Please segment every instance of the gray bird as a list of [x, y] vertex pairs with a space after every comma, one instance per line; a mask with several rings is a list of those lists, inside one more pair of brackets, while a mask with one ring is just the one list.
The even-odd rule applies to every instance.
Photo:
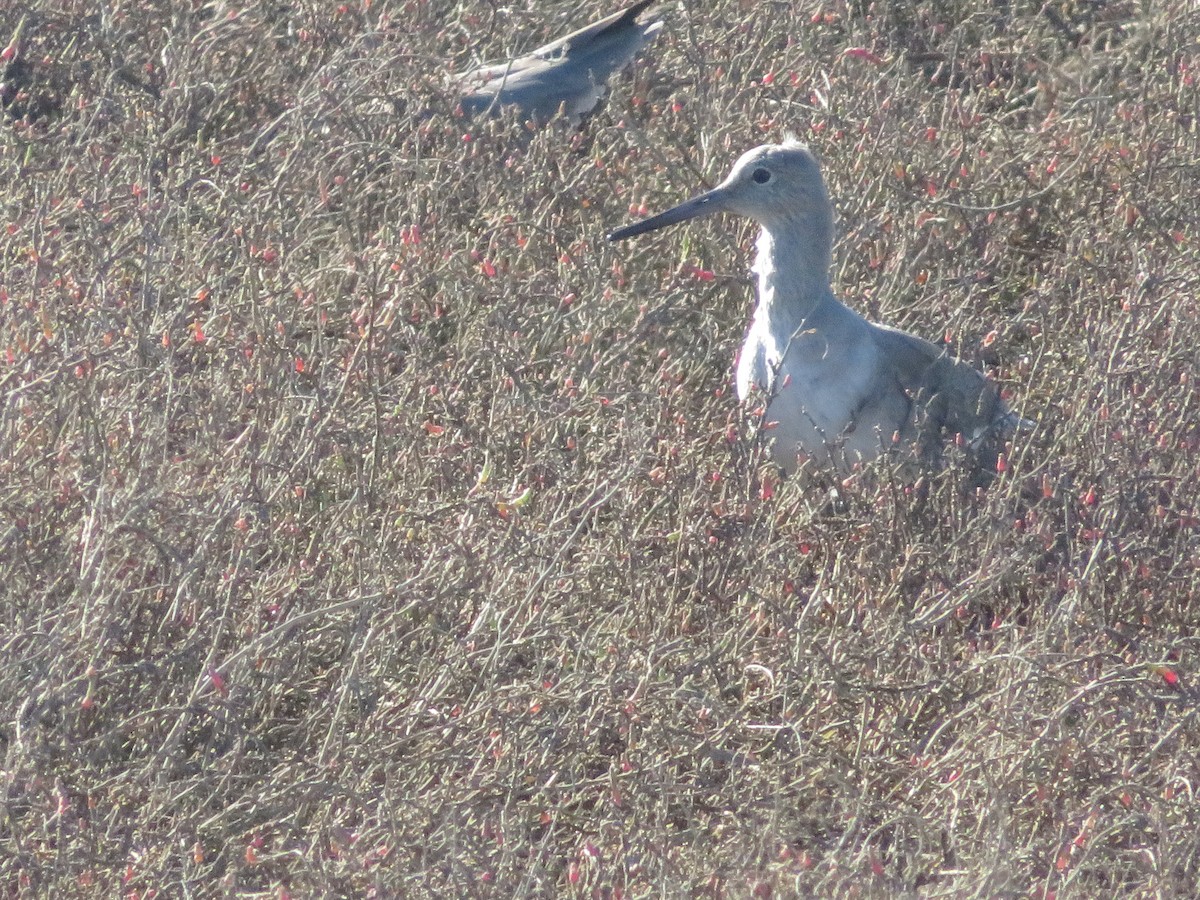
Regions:
[[486, 65], [458, 78], [464, 92], [460, 101], [465, 114], [472, 116], [508, 105], [518, 106], [522, 117], [545, 124], [561, 110], [574, 126], [596, 106], [607, 90], [606, 82], [612, 74], [628, 65], [639, 51], [662, 27], [661, 20], [642, 25], [636, 18], [655, 0], [639, 0], [631, 6], [509, 62]]
[[703, 215], [725, 211], [748, 217], [761, 226], [753, 270], [758, 280], [758, 300], [737, 364], [736, 387], [742, 402], [761, 390], [774, 461], [790, 474], [806, 456], [844, 471], [892, 450], [913, 469], [938, 465], [947, 436], [960, 435], [983, 469], [993, 471], [1005, 436], [1016, 428], [1031, 425], [1007, 408], [994, 385], [973, 367], [951, 357], [944, 348], [902, 331], [870, 322], [835, 298], [829, 281], [833, 233], [833, 210], [817, 161], [806, 146], [791, 138], [782, 144], [760, 146], [743, 154], [722, 184], [665, 212], [611, 232], [609, 240], [620, 240]]

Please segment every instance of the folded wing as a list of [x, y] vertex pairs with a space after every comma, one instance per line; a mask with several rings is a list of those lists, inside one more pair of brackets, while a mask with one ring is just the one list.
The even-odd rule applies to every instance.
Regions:
[[518, 106], [522, 116], [543, 123], [554, 117], [561, 109], [574, 124], [592, 110], [606, 92], [608, 79], [616, 72], [628, 65], [639, 51], [663, 27], [660, 20], [645, 25], [636, 19], [654, 0], [640, 0], [627, 8], [543, 46], [513, 61], [485, 66], [463, 75], [460, 80], [465, 90], [461, 100], [464, 112], [473, 115], [511, 105]]

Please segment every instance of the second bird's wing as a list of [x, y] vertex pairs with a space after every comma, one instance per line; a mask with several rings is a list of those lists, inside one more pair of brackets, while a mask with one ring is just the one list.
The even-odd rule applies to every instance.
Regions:
[[541, 47], [511, 62], [486, 66], [462, 76], [463, 83], [472, 89], [462, 100], [464, 111], [471, 115], [484, 111], [495, 103], [520, 106], [523, 115], [546, 122], [565, 105], [565, 113], [574, 120], [589, 112], [603, 95], [608, 77], [629, 63], [644, 44], [662, 28], [661, 20], [644, 26], [636, 18], [653, 0], [640, 0], [629, 7]]

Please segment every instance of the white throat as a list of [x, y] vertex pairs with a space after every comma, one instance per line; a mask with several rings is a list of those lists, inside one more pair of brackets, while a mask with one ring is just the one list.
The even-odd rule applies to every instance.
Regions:
[[797, 223], [792, 222], [774, 230], [764, 225], [757, 240], [757, 254], [752, 269], [758, 279], [758, 294], [755, 319], [768, 321], [770, 329], [779, 338], [790, 336], [821, 303], [832, 295], [829, 278], [830, 256], [828, 237], [814, 233], [813, 229], [796, 227]]

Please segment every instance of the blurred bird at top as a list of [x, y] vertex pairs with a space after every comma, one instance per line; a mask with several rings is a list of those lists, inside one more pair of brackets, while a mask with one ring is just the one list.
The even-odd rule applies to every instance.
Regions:
[[833, 237], [833, 209], [816, 159], [802, 143], [790, 138], [785, 143], [760, 146], [742, 155], [721, 185], [660, 214], [611, 232], [609, 240], [620, 240], [710, 213], [727, 212], [751, 218], [761, 226], [753, 270], [758, 280], [758, 301], [736, 365], [736, 387], [743, 402], [756, 390], [762, 392], [773, 458], [784, 471], [794, 472], [803, 456], [829, 463], [843, 472], [892, 450], [910, 468], [937, 467], [947, 437], [959, 435], [985, 475], [993, 472], [1007, 433], [1030, 424], [1009, 410], [993, 384], [974, 368], [950, 356], [945, 348], [897, 329], [870, 322], [834, 298], [829, 276]]
[[517, 106], [522, 117], [544, 124], [561, 111], [574, 126], [597, 105], [606, 92], [608, 77], [629, 64], [642, 47], [656, 36], [663, 24], [660, 20], [643, 25], [637, 18], [654, 0], [639, 0], [629, 7], [508, 62], [487, 65], [460, 76], [458, 80], [464, 92], [460, 100], [464, 113], [471, 116], [510, 105]]

